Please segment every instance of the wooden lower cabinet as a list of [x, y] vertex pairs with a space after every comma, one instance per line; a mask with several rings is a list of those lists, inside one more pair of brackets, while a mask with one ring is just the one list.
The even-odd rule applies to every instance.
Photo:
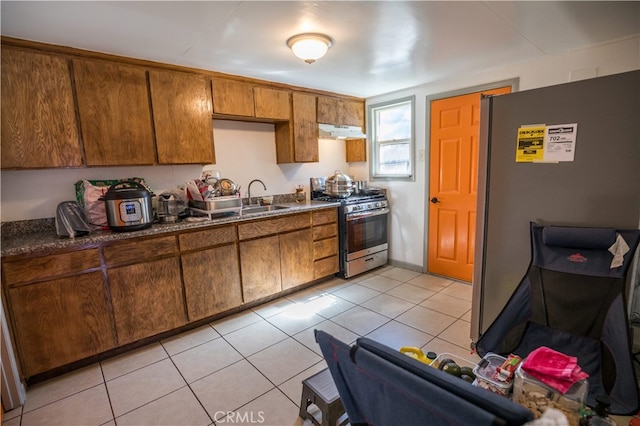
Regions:
[[189, 321], [195, 321], [242, 305], [242, 294], [237, 249], [235, 244], [228, 245], [181, 255], [188, 316]]
[[109, 269], [108, 274], [119, 346], [147, 337], [182, 326], [187, 322], [184, 306], [179, 256], [162, 259]]
[[314, 271], [314, 279], [322, 278], [334, 274], [339, 271], [339, 263], [338, 250], [339, 246], [337, 216], [337, 208], [317, 211], [312, 213], [313, 233], [313, 249]]
[[281, 273], [283, 290], [291, 288], [313, 281], [314, 277], [312, 237], [311, 228], [279, 235], [279, 240]]
[[337, 235], [336, 208], [310, 213], [301, 213], [177, 233], [107, 242], [103, 246], [60, 252], [38, 257], [19, 256], [2, 258], [2, 276], [5, 301], [23, 377], [29, 377], [55, 369], [161, 333], [177, 329], [185, 325], [279, 293], [330, 275], [337, 271]]
[[334, 274], [339, 271], [339, 264], [337, 256], [334, 256], [314, 261], [314, 278], [317, 279], [329, 276]]
[[102, 272], [98, 271], [80, 275], [11, 288], [8, 290], [10, 309], [12, 313], [17, 349], [21, 363], [23, 376], [28, 377], [112, 349], [117, 345]]
[[239, 242], [243, 297], [245, 303], [260, 299], [276, 293], [282, 290], [280, 268], [280, 260], [279, 239], [278, 235], [271, 236], [248, 241]]

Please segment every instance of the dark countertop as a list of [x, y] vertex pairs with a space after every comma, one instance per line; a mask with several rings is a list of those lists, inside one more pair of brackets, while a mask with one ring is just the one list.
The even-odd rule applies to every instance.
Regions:
[[234, 214], [197, 221], [184, 220], [177, 223], [169, 224], [154, 223], [151, 227], [140, 231], [122, 232], [113, 232], [109, 230], [97, 230], [86, 236], [75, 238], [61, 238], [56, 234], [55, 226], [51, 227], [53, 220], [48, 220], [48, 224], [44, 226], [40, 223], [35, 232], [23, 224], [24, 232], [6, 232], [5, 227], [11, 222], [3, 224], [0, 252], [0, 257], [23, 254], [40, 255], [45, 255], [61, 249], [68, 249], [78, 247], [96, 245], [106, 242], [132, 238], [207, 227], [220, 224], [235, 223], [268, 217], [275, 217], [323, 208], [340, 206], [340, 202], [307, 201], [303, 203], [277, 203], [277, 205], [290, 207], [286, 209], [240, 215]]

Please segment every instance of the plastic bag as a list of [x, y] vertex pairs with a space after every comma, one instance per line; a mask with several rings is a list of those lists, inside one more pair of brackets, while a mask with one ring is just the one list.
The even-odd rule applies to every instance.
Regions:
[[88, 224], [107, 228], [107, 220], [105, 202], [99, 199], [106, 193], [110, 186], [124, 180], [132, 180], [140, 183], [146, 186], [143, 178], [133, 177], [135, 178], [129, 178], [110, 180], [88, 180], [84, 179], [75, 183], [76, 195], [76, 199], [85, 212]]

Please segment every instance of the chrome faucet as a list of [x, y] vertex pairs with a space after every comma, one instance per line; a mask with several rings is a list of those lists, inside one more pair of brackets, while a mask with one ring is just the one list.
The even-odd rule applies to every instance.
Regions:
[[248, 205], [250, 205], [252, 204], [251, 199], [251, 191], [250, 193], [251, 186], [254, 182], [258, 182], [262, 184], [265, 191], [267, 190], [266, 186], [262, 181], [258, 179], [253, 179], [249, 184], [247, 189], [248, 201]]

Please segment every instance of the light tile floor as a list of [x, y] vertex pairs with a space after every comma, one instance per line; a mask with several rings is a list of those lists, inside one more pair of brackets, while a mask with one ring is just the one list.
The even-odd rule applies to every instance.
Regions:
[[218, 425], [226, 424], [307, 425], [298, 415], [303, 380], [326, 367], [313, 335], [313, 329], [321, 329], [350, 344], [361, 336], [367, 336], [397, 349], [403, 346], [414, 346], [439, 353], [447, 352], [476, 363], [480, 358], [470, 350], [471, 285], [390, 266], [347, 280], [334, 279], [221, 320], [30, 387], [24, 407], [5, 413], [3, 426], [56, 425]]

